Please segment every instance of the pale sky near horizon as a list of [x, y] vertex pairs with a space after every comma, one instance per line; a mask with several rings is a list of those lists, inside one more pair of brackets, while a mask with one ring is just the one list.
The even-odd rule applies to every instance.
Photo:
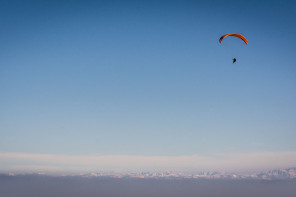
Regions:
[[[79, 156], [96, 155], [101, 156], [120, 155], [140, 157], [176, 157], [197, 155], [204, 156], [226, 154], [292, 153], [295, 166], [296, 139], [296, 38], [296, 1], [229, 1], [12, 1], [0, 1], [0, 90], [0, 153], [16, 155], [58, 155]], [[227, 33], [240, 33], [250, 41], [248, 45], [237, 38], [228, 37], [220, 44], [219, 37]], [[27, 162], [21, 159], [15, 165], [24, 166]], [[233, 57], [237, 57], [237, 63], [232, 63]], [[7, 161], [2, 156], [0, 161]]]

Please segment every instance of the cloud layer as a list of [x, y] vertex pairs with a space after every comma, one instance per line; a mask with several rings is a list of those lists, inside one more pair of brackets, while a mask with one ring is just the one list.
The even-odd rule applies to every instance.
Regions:
[[64, 155], [44, 154], [22, 153], [8, 153], [2, 152], [0, 155], [0, 168], [1, 172], [34, 172], [39, 171], [71, 173], [98, 171], [127, 170], [170, 170], [193, 171], [213, 170], [234, 171], [250, 171], [265, 170], [269, 169], [295, 167], [296, 165], [296, 152], [267, 152], [245, 153], [234, 153], [218, 154], [207, 156], [194, 155], [184, 156], [145, 156], [123, 155]]

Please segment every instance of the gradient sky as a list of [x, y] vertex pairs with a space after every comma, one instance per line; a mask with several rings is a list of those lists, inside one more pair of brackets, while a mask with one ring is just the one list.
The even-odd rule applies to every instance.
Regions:
[[[296, 1], [254, 1], [0, 1], [0, 8], [0, 152], [7, 154], [13, 153], [68, 155], [111, 155], [156, 156], [208, 155], [230, 153], [284, 152], [296, 152], [296, 55]], [[222, 44], [217, 41], [225, 33], [241, 33], [249, 40], [248, 46], [235, 37], [226, 37]], [[237, 57], [237, 62], [232, 64], [232, 57]]]

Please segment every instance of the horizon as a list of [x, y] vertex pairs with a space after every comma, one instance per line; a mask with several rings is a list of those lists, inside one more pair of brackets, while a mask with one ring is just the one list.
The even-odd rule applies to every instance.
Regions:
[[222, 180], [234, 180], [241, 181], [239, 180], [260, 181], [289, 181], [287, 180], [296, 181], [296, 167], [290, 167], [292, 168], [280, 169], [276, 169], [261, 171], [253, 172], [243, 172], [217, 171], [204, 170], [200, 171], [194, 171], [160, 170], [129, 170], [127, 171], [121, 170], [103, 171], [97, 170], [86, 172], [74, 172], [72, 171], [67, 173], [66, 171], [61, 172], [53, 171], [46, 171], [38, 170], [34, 171], [18, 172], [0, 173], [0, 177], [17, 177], [22, 176], [26, 177], [37, 176], [53, 177], [57, 178], [62, 177], [69, 177], [92, 178], [103, 178], [126, 179], [152, 179], [175, 180]]

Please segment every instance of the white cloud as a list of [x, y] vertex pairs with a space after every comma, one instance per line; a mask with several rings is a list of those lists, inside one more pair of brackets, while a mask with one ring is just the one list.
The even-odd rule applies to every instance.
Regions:
[[22, 153], [0, 153], [0, 168], [2, 172], [12, 171], [27, 172], [37, 171], [66, 172], [85, 172], [94, 171], [127, 170], [171, 170], [194, 171], [212, 170], [237, 171], [245, 171], [264, 170], [276, 168], [296, 167], [296, 152], [256, 152], [254, 153], [237, 153], [219, 154], [207, 156], [192, 155], [188, 156], [144, 156], [122, 155], [64, 155], [44, 154]]

